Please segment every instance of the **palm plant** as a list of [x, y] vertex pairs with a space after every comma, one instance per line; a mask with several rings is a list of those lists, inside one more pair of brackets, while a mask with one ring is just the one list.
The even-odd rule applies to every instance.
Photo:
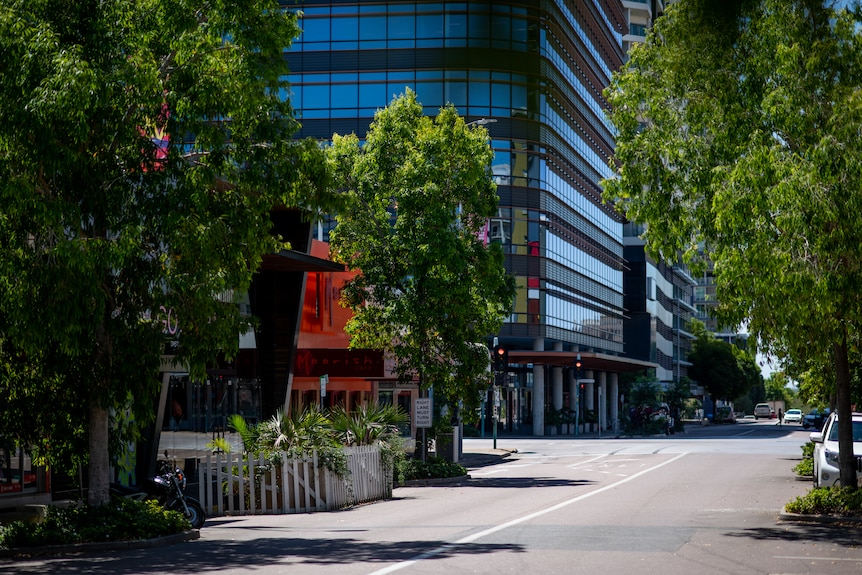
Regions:
[[289, 457], [301, 457], [316, 451], [327, 451], [339, 445], [328, 418], [314, 406], [303, 408], [295, 408], [286, 416], [283, 410], [278, 410], [271, 418], [256, 425], [248, 423], [241, 415], [230, 416], [229, 424], [241, 437], [244, 451], [262, 453], [267, 459], [274, 460], [279, 459], [282, 453], [286, 453]]
[[369, 406], [362, 405], [349, 413], [344, 406], [339, 405], [330, 410], [330, 419], [331, 425], [336, 435], [343, 445], [349, 446], [364, 445], [373, 445], [379, 442], [386, 442], [399, 434], [399, 426], [408, 421], [408, 416], [400, 407], [389, 405], [378, 405], [374, 404]]

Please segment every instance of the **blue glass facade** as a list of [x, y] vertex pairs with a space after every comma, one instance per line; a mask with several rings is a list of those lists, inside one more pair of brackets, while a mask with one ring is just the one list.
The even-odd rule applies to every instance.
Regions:
[[612, 174], [607, 165], [613, 150], [613, 135], [605, 117], [602, 90], [623, 59], [622, 46], [625, 19], [620, 0], [562, 0], [451, 2], [300, 1], [302, 35], [286, 54], [292, 70], [290, 98], [303, 125], [300, 135], [328, 139], [334, 132], [364, 135], [375, 111], [410, 87], [431, 115], [446, 103], [453, 103], [468, 122], [483, 117], [497, 121], [487, 126], [496, 155], [493, 167], [501, 200], [491, 227], [492, 240], [504, 244], [508, 267], [519, 287], [515, 310], [498, 336], [512, 349], [534, 349], [537, 341], [544, 340], [545, 346], [618, 355], [623, 353], [623, 225], [621, 219], [600, 201], [599, 180]]

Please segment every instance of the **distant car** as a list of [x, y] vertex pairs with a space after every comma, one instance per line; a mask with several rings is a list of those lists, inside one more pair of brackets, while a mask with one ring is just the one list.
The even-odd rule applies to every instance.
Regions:
[[812, 427], [818, 430], [822, 430], [825, 422], [829, 414], [829, 409], [822, 410], [814, 409], [804, 416], [802, 424], [805, 429]]
[[762, 418], [770, 419], [772, 416], [773, 411], [771, 407], [768, 403], [758, 403], [754, 409], [754, 416], [756, 420]]
[[790, 423], [801, 424], [803, 419], [803, 415], [801, 409], [788, 409], [783, 418], [783, 423], [788, 424]]
[[[824, 487], [836, 485], [840, 485], [840, 474], [838, 464], [839, 449], [838, 444], [838, 420], [837, 413], [832, 413], [827, 419], [822, 432], [812, 432], [809, 437], [814, 444], [814, 487]], [[853, 448], [857, 463], [857, 469], [862, 469], [862, 413], [851, 413], [852, 425]], [[858, 483], [862, 486], [862, 474], [858, 474]]]

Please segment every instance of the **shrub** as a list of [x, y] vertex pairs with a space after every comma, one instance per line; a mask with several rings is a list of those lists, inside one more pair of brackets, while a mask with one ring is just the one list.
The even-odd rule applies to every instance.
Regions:
[[794, 473], [799, 476], [806, 477], [813, 477], [814, 469], [813, 456], [814, 444], [811, 440], [801, 446], [803, 457], [802, 461], [793, 468]]
[[139, 540], [179, 533], [191, 529], [188, 521], [180, 512], [164, 510], [156, 501], [140, 502], [123, 498], [113, 498], [109, 504], [99, 507], [81, 506], [65, 508], [49, 506], [42, 521], [35, 524], [23, 521], [16, 521], [0, 526], [0, 549], [96, 542]]
[[814, 463], [812, 458], [806, 458], [799, 462], [793, 469], [794, 473], [798, 476], [803, 477], [813, 477], [814, 471]]
[[797, 498], [785, 506], [788, 512], [806, 515], [834, 515], [845, 516], [862, 515], [862, 490], [844, 487], [826, 487], [813, 489], [806, 494]]
[[396, 483], [402, 483], [407, 480], [437, 478], [442, 478], [459, 477], [467, 475], [467, 469], [459, 464], [448, 461], [439, 457], [429, 457], [425, 462], [417, 459], [408, 458], [395, 462], [395, 479]]

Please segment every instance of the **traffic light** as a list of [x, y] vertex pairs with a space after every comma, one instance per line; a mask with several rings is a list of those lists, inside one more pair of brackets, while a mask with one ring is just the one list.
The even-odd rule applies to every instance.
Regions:
[[493, 355], [493, 361], [494, 371], [500, 372], [504, 372], [508, 370], [508, 352], [506, 348], [501, 345], [494, 346]]
[[576, 380], [581, 378], [582, 371], [582, 362], [579, 356], [575, 361], [574, 366], [575, 372], [575, 376]]

